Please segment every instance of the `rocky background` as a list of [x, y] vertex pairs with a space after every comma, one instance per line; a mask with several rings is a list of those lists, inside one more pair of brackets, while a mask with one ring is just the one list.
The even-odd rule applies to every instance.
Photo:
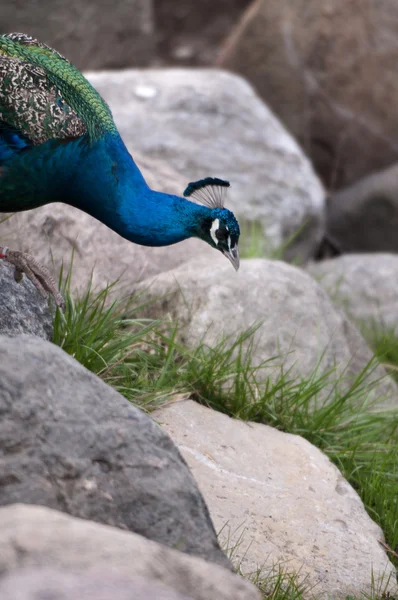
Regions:
[[[335, 372], [344, 377], [343, 391], [348, 389], [374, 355], [356, 326], [378, 322], [398, 333], [398, 101], [398, 3], [394, 0], [196, 0], [35, 0], [3, 0], [0, 12], [0, 31], [23, 31], [59, 50], [80, 68], [108, 102], [126, 144], [152, 187], [180, 195], [188, 182], [211, 174], [232, 181], [228, 204], [242, 224], [241, 246], [244, 256], [238, 276], [224, 259], [195, 239], [162, 249], [133, 246], [81, 211], [57, 204], [14, 216], [0, 225], [0, 242], [35, 254], [37, 259], [56, 271], [74, 255], [73, 291], [83, 290], [93, 271], [93, 285], [102, 287], [120, 277], [120, 295], [139, 289], [151, 302], [146, 317], [169, 317], [179, 324], [180, 341], [192, 348], [206, 335], [209, 345], [258, 323], [253, 360], [258, 365], [279, 355], [294, 378]], [[28, 282], [15, 283], [10, 266], [0, 263], [0, 599], [31, 600], [53, 597], [57, 600], [213, 600], [254, 600], [260, 596], [254, 586], [235, 575], [215, 536], [227, 521], [234, 532], [244, 523], [252, 543], [236, 552], [245, 570], [253, 573], [260, 565], [287, 564], [324, 598], [369, 595], [372, 578], [390, 577], [387, 595], [397, 597], [396, 574], [383, 545], [383, 533], [366, 512], [359, 496], [325, 455], [307, 441], [258, 423], [245, 424], [183, 398], [148, 417], [50, 343], [53, 322], [47, 306]], [[369, 383], [369, 396], [377, 401], [372, 410], [398, 407], [397, 383], [378, 364]], [[248, 251], [254, 230], [258, 232], [253, 259]], [[282, 261], [269, 260], [277, 252]]]

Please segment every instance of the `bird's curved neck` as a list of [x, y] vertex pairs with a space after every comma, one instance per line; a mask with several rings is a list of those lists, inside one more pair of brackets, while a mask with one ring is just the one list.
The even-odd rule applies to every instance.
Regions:
[[147, 184], [141, 172], [135, 163], [118, 134], [109, 134], [81, 153], [76, 165], [76, 176], [73, 183], [75, 193], [68, 191], [68, 196], [64, 201], [81, 209], [93, 216], [130, 241], [143, 245], [154, 246], [169, 245], [197, 235], [198, 222], [209, 212], [209, 208], [192, 203], [183, 198], [154, 191]]

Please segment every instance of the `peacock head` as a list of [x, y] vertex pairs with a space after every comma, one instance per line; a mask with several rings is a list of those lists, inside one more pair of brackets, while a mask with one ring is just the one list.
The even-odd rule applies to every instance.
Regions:
[[210, 244], [212, 247], [222, 252], [230, 261], [237, 271], [239, 268], [239, 256], [238, 243], [240, 234], [240, 230], [238, 222], [233, 213], [224, 207], [225, 197], [227, 188], [230, 186], [229, 182], [216, 178], [209, 177], [196, 182], [191, 182], [184, 192], [184, 196], [198, 203], [206, 206], [210, 209], [200, 222], [198, 230], [198, 237]]

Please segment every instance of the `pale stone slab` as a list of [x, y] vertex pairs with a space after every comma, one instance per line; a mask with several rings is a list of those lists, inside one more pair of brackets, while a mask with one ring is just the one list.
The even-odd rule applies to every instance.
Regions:
[[104, 569], [100, 571], [94, 570], [84, 574], [79, 574], [59, 569], [37, 568], [19, 569], [0, 580], [0, 597], [9, 600], [192, 600], [192, 597], [183, 596], [154, 582], [149, 582], [142, 578], [123, 578]]
[[372, 571], [377, 585], [380, 578], [395, 580], [395, 570], [378, 541], [384, 539], [381, 529], [370, 519], [358, 495], [342, 476], [339, 471], [322, 452], [301, 437], [284, 433], [262, 424], [240, 422], [190, 401], [179, 401], [157, 411], [155, 417], [176, 443], [191, 469], [207, 502], [216, 528], [223, 544], [232, 547], [237, 543], [233, 559], [241, 566], [243, 573], [254, 572], [263, 566], [265, 574], [274, 566], [281, 566], [289, 573], [299, 573], [299, 580], [305, 580], [311, 591], [304, 594], [342, 599], [348, 595], [357, 596], [371, 590]]
[[197, 558], [191, 557], [135, 534], [93, 522], [75, 518], [48, 508], [18, 504], [0, 508], [0, 572], [3, 576], [22, 567], [53, 567], [83, 573], [92, 568], [125, 577], [141, 577], [149, 581], [158, 582], [177, 593], [190, 597], [194, 600], [260, 600], [260, 595], [253, 585], [236, 575], [220, 567]]

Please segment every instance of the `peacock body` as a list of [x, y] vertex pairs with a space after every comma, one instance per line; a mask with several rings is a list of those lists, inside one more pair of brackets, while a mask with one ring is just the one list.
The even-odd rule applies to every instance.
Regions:
[[208, 178], [189, 184], [182, 197], [155, 191], [149, 187], [119, 135], [109, 107], [87, 80], [70, 62], [53, 49], [26, 35], [18, 34], [0, 35], [0, 212], [15, 212], [33, 209], [51, 202], [63, 202], [87, 212], [130, 241], [146, 246], [166, 246], [194, 236], [200, 238], [225, 254], [237, 269], [239, 265], [238, 244], [239, 226], [233, 214], [224, 207], [225, 191], [230, 184], [220, 179]]

